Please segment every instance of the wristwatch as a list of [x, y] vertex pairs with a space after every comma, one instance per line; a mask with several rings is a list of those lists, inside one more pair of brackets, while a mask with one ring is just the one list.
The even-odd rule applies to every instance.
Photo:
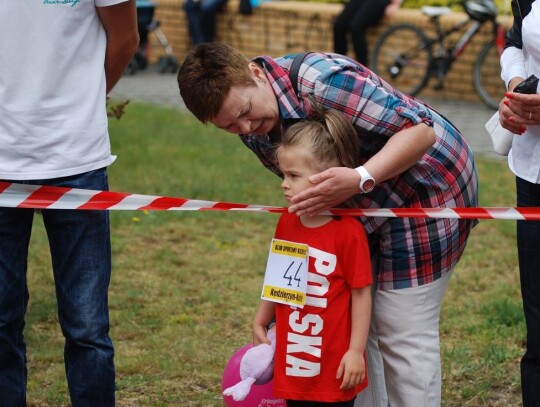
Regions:
[[359, 173], [359, 174], [361, 178], [359, 183], [359, 187], [362, 193], [367, 193], [371, 192], [374, 188], [375, 184], [375, 180], [363, 166], [360, 166], [354, 169]]

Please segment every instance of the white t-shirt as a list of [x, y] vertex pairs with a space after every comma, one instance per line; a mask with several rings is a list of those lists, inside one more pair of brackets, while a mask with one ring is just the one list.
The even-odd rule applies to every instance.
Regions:
[[[530, 12], [525, 16], [522, 26], [522, 38], [523, 46], [522, 50], [512, 47], [507, 48], [501, 57], [502, 77], [506, 84], [513, 78], [518, 76], [525, 78], [534, 73], [540, 79], [540, 1], [534, 1]], [[512, 144], [512, 148], [508, 156], [509, 167], [514, 174], [523, 179], [532, 183], [540, 183], [540, 125], [532, 125], [521, 135], [515, 135]]]
[[116, 159], [111, 154], [105, 105], [106, 85], [104, 66], [106, 46], [106, 34], [98, 16], [96, 7], [103, 7], [121, 3], [128, 0], [0, 0], [0, 16], [2, 20], [2, 33], [0, 43], [0, 179], [16, 180], [47, 179], [78, 174], [110, 165]]

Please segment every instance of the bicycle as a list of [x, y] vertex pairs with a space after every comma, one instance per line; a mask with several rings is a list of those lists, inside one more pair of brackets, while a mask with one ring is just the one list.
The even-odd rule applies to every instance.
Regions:
[[[372, 69], [395, 88], [412, 96], [417, 95], [427, 84], [430, 78], [435, 78], [435, 89], [443, 89], [444, 80], [452, 65], [485, 23], [493, 24], [493, 38], [483, 46], [474, 63], [473, 70], [473, 83], [476, 92], [484, 103], [492, 109], [497, 109], [506, 89], [500, 75], [500, 67], [498, 62], [504, 48], [504, 29], [497, 21], [497, 9], [492, 0], [468, 0], [460, 2], [468, 17], [443, 31], [440, 21], [441, 16], [451, 13], [451, 8], [422, 6], [422, 12], [427, 16], [435, 32], [435, 37], [429, 36], [418, 26], [406, 23], [393, 25], [381, 34], [374, 46], [371, 61]], [[463, 32], [456, 42], [450, 42], [450, 36], [457, 32]]]

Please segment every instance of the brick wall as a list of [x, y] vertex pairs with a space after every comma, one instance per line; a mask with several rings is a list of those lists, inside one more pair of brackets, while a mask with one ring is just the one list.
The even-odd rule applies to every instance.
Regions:
[[[238, 14], [238, 0], [229, 0], [225, 10], [219, 14], [217, 40], [230, 44], [249, 57], [261, 55], [279, 56], [306, 50], [332, 51], [332, 23], [335, 17], [342, 9], [342, 4], [328, 4], [297, 1], [272, 1], [264, 3], [249, 16]], [[478, 100], [472, 86], [472, 68], [475, 58], [484, 44], [489, 40], [491, 25], [486, 24], [465, 50], [452, 67], [445, 80], [445, 88], [441, 91], [436, 91], [428, 86], [421, 94], [430, 96], [438, 94], [450, 98], [469, 100]], [[156, 9], [155, 18], [161, 21], [161, 27], [171, 45], [176, 56], [181, 61], [189, 49], [190, 44], [185, 15], [182, 9], [183, 0], [156, 0], [159, 5]], [[419, 10], [401, 9], [392, 19], [386, 18], [378, 25], [368, 32], [368, 44], [374, 44], [378, 35], [391, 24], [402, 22], [412, 23], [420, 26], [430, 33], [430, 26], [427, 19]], [[153, 34], [151, 40], [151, 60], [155, 61], [165, 51]], [[452, 25], [466, 16], [462, 13], [456, 12], [441, 18], [443, 27]], [[511, 17], [500, 15], [499, 20], [507, 29], [511, 24]], [[494, 57], [493, 64], [500, 64]], [[354, 57], [351, 46], [350, 55]]]

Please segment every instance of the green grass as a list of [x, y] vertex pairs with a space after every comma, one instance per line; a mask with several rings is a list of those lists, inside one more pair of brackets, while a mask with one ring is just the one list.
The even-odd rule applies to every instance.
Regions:
[[[220, 394], [222, 369], [234, 351], [251, 340], [251, 322], [258, 302], [268, 247], [277, 218], [276, 214], [225, 212], [127, 212], [112, 212], [113, 275], [110, 293], [112, 335], [116, 350], [118, 406], [224, 406]], [[453, 277], [444, 303], [441, 326], [445, 406], [519, 406], [519, 359], [523, 349], [525, 331], [521, 308], [515, 245], [514, 221], [484, 221], [473, 231], [466, 251]], [[195, 122], [190, 116], [177, 111], [131, 103], [120, 121], [111, 121], [111, 138], [117, 161], [110, 169], [111, 190], [209, 200], [284, 206], [279, 187], [279, 180], [259, 164], [256, 158], [233, 136]], [[57, 323], [55, 299], [46, 236], [38, 216], [32, 236], [28, 275], [31, 296], [27, 317], [26, 335], [29, 363], [28, 404], [32, 406], [66, 406], [69, 402], [65, 381], [62, 355], [63, 339]], [[514, 206], [514, 180], [504, 162], [478, 159], [481, 188], [481, 206]]]

